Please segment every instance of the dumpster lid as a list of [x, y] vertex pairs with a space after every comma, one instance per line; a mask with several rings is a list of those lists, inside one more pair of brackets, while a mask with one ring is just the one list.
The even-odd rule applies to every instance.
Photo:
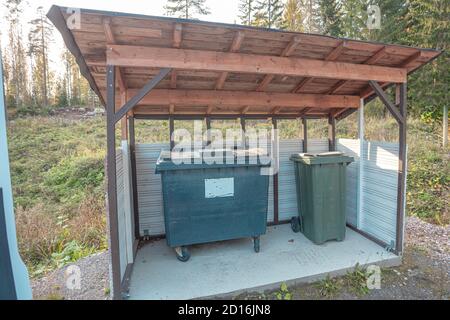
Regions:
[[263, 159], [259, 156], [267, 156], [267, 151], [260, 148], [253, 148], [251, 149], [242, 150], [222, 149], [206, 149], [194, 151], [184, 151], [180, 152], [176, 151], [162, 151], [156, 164], [156, 174], [160, 171], [171, 170], [200, 169], [207, 169], [228, 167], [251, 166], [267, 167], [271, 165], [270, 159]]
[[345, 163], [348, 164], [354, 161], [353, 157], [348, 156], [341, 152], [337, 151], [331, 152], [326, 152], [314, 154], [312, 153], [303, 153], [293, 154], [290, 156], [290, 160], [296, 162], [301, 162], [308, 165], [319, 164]]

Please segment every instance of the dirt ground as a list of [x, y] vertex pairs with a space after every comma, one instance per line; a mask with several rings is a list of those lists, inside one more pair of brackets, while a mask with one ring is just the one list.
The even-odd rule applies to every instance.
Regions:
[[[431, 299], [450, 299], [450, 277], [449, 226], [436, 226], [415, 218], [408, 218], [406, 226], [406, 247], [404, 253], [402, 265], [398, 267], [381, 269], [380, 289], [368, 290], [366, 284], [365, 271], [358, 268], [344, 276], [312, 283], [288, 287], [283, 286], [278, 290], [255, 293], [250, 292], [227, 298], [242, 300], [293, 299], [297, 300], [324, 299], [418, 299], [422, 300]], [[32, 281], [33, 294], [35, 299], [77, 299], [102, 300], [109, 299], [109, 279], [108, 275], [109, 261], [109, 256], [106, 251], [80, 260], [75, 264], [80, 268], [81, 278], [81, 289], [68, 289], [66, 284], [68, 276], [66, 273], [67, 267], [54, 271], [43, 278]]]

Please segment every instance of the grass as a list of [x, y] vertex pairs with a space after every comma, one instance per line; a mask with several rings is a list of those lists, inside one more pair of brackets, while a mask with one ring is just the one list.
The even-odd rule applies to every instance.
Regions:
[[[105, 180], [104, 166], [106, 142], [105, 118], [97, 117], [80, 120], [57, 117], [36, 116], [38, 117], [18, 118], [8, 123], [9, 151], [20, 251], [33, 276], [38, 276], [54, 268], [76, 260], [97, 251], [106, 249]], [[434, 223], [446, 224], [450, 222], [448, 209], [450, 168], [449, 163], [449, 149], [443, 150], [440, 144], [440, 127], [417, 119], [410, 119], [408, 123], [408, 179], [407, 212]], [[168, 141], [169, 121], [138, 121], [136, 123], [136, 142], [145, 143]], [[394, 119], [367, 117], [365, 127], [367, 140], [395, 141], [398, 129]], [[357, 127], [356, 116], [352, 116], [338, 123], [337, 136], [343, 138], [356, 138]], [[298, 121], [283, 121], [279, 122], [281, 140], [302, 136]], [[310, 138], [324, 138], [327, 134], [327, 122], [323, 120], [309, 121], [308, 131]], [[222, 129], [239, 127], [239, 121], [213, 121], [213, 127]], [[247, 127], [259, 127], [270, 128], [270, 122], [252, 120], [247, 123]], [[187, 127], [191, 132], [194, 128], [192, 122], [176, 121], [175, 127]], [[323, 292], [333, 291], [331, 287]]]

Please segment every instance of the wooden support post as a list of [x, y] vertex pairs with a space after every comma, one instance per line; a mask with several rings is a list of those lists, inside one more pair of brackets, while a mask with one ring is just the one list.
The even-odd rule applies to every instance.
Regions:
[[328, 118], [328, 137], [329, 151], [336, 151], [336, 121], [334, 116], [330, 114]]
[[[126, 115], [125, 114], [121, 120], [121, 139], [124, 140], [128, 140], [128, 116]], [[127, 97], [126, 90], [125, 90], [121, 88], [120, 90], [121, 100], [121, 104], [123, 107], [127, 101]]]
[[240, 123], [242, 135], [241, 140], [241, 145], [242, 149], [246, 149], [247, 148], [246, 137], [246, 125], [245, 118], [243, 117], [240, 118]]
[[302, 118], [303, 134], [303, 153], [306, 153], [307, 151], [308, 140], [307, 135], [307, 120], [306, 118]]
[[401, 254], [403, 250], [403, 240], [404, 224], [405, 204], [406, 182], [406, 137], [407, 115], [407, 84], [405, 83], [396, 85], [400, 87], [397, 93], [399, 96], [399, 112], [401, 116], [401, 121], [398, 121], [399, 127], [399, 157], [398, 180], [397, 212], [396, 229], [396, 245], [395, 250], [397, 254]]
[[363, 163], [364, 155], [363, 157], [364, 151], [364, 105], [365, 107], [364, 99], [360, 99], [360, 103], [361, 105], [358, 111], [358, 128], [359, 150], [359, 155], [358, 172], [357, 177], [358, 181], [357, 186], [358, 186], [357, 193], [357, 201], [356, 205], [357, 209], [357, 215], [356, 228], [359, 229], [362, 227], [363, 218], [362, 220], [363, 196]]
[[[274, 141], [272, 149], [273, 158], [276, 161], [275, 166], [276, 173], [273, 176], [273, 187], [274, 209], [274, 223], [275, 225], [279, 224], [279, 200], [278, 189], [279, 185], [278, 172], [278, 160], [279, 154], [278, 145], [277, 120], [276, 118], [272, 118], [273, 136], [273, 141]], [[274, 164], [272, 164], [272, 167], [274, 167]]]
[[115, 300], [121, 300], [121, 285], [120, 254], [118, 224], [117, 201], [116, 161], [115, 122], [115, 66], [107, 65], [107, 106], [106, 110], [107, 118], [107, 195], [108, 205], [109, 227], [109, 247], [111, 260], [112, 284], [112, 298]]
[[128, 118], [129, 122], [129, 129], [130, 151], [131, 164], [132, 186], [133, 198], [134, 220], [134, 224], [135, 240], [140, 238], [139, 212], [139, 208], [137, 184], [136, 156], [135, 130], [135, 120], [133, 115]]
[[443, 146], [445, 149], [448, 145], [448, 137], [449, 133], [448, 128], [448, 105], [444, 105], [443, 110]]
[[172, 151], [175, 145], [174, 136], [173, 138], [174, 130], [174, 119], [175, 118], [171, 117], [169, 119], [169, 133], [170, 147], [170, 151]]
[[210, 117], [206, 117], [206, 121], [207, 135], [207, 141], [206, 145], [209, 146], [211, 143], [211, 131], [210, 133], [211, 127], [211, 119]]

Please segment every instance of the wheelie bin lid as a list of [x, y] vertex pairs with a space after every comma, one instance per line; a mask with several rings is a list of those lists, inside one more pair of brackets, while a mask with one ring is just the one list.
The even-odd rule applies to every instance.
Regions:
[[[260, 151], [256, 150], [248, 150], [241, 152], [235, 150], [223, 149], [214, 149], [210, 150], [189, 152], [184, 152], [180, 153], [167, 151], [162, 151], [157, 161], [155, 173], [160, 173], [161, 171], [180, 170], [205, 169], [212, 169], [249, 166], [269, 167], [271, 164], [270, 159], [263, 161], [258, 156]], [[212, 157], [215, 152], [223, 155], [222, 163], [216, 163]]]
[[309, 165], [331, 164], [336, 163], [343, 163], [348, 164], [354, 161], [353, 157], [348, 156], [341, 152], [325, 152], [323, 153], [319, 153], [315, 154], [311, 153], [303, 153], [293, 154], [290, 156], [290, 160], [296, 162], [300, 162]]

